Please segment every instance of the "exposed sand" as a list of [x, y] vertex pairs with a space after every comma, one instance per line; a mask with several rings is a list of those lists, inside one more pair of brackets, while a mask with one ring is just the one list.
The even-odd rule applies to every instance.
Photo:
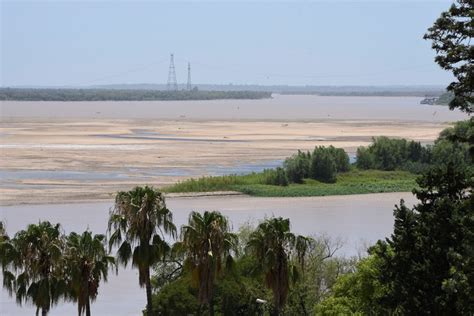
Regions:
[[309, 150], [318, 145], [334, 145], [353, 153], [358, 146], [369, 145], [371, 137], [382, 135], [408, 138], [427, 143], [432, 142], [441, 130], [448, 127], [449, 123], [414, 121], [353, 120], [275, 121], [213, 121], [124, 119], [18, 118], [4, 118], [0, 130], [0, 170], [3, 174], [0, 189], [0, 204], [7, 205], [29, 203], [60, 203], [109, 199], [116, 190], [126, 189], [138, 184], [166, 185], [186, 178], [211, 174], [217, 168], [222, 170], [244, 164], [261, 163], [283, 159], [298, 150]]

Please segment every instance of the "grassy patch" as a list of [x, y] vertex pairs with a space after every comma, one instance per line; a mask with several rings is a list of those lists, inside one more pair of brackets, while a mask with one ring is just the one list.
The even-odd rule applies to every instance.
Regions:
[[417, 176], [408, 172], [397, 171], [362, 170], [354, 169], [348, 172], [339, 174], [336, 183], [329, 184], [310, 179], [305, 180], [304, 184], [292, 184], [285, 186], [265, 185], [265, 173], [254, 173], [247, 175], [233, 175], [214, 177], [204, 177], [197, 179], [191, 179], [183, 181], [163, 189], [164, 192], [172, 193], [225, 191], [232, 190], [255, 196], [282, 197], [315, 196], [360, 194], [369, 193], [394, 192], [404, 192], [413, 190], [417, 186], [415, 180]]

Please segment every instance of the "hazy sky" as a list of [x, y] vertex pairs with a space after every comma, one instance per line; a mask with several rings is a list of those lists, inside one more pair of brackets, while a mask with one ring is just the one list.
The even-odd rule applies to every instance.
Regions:
[[228, 2], [96, 1], [38, 1], [30, 2], [1, 0], [1, 71], [0, 86], [27, 85], [87, 85], [121, 83], [167, 83], [169, 53], [174, 52], [178, 83], [186, 82], [186, 62], [191, 61], [193, 83], [289, 84], [328, 85], [376, 85], [447, 84], [451, 77], [433, 62], [434, 53], [429, 42], [421, 39], [426, 30], [451, 2], [447, 0], [429, 1], [402, 0], [394, 1], [331, 1], [277, 2], [273, 1], [247, 2]]

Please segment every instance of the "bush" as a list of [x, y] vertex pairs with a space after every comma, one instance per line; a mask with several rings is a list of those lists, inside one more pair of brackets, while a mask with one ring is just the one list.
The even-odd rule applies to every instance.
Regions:
[[336, 148], [331, 145], [328, 148], [329, 153], [333, 156], [335, 161], [336, 165], [337, 172], [345, 172], [349, 171], [350, 167], [350, 162], [349, 157], [343, 148]]
[[375, 158], [374, 156], [367, 147], [360, 147], [357, 149], [356, 158], [357, 156], [356, 162], [356, 166], [360, 169], [366, 170], [369, 169], [375, 169]]
[[293, 183], [303, 183], [303, 179], [309, 177], [310, 169], [310, 165], [311, 155], [309, 152], [305, 153], [298, 150], [298, 153], [286, 159], [284, 163], [284, 167], [289, 181]]
[[430, 163], [431, 157], [430, 147], [424, 147], [418, 142], [412, 141], [408, 141], [404, 139], [392, 139], [382, 136], [373, 139], [373, 143], [367, 147], [359, 147], [357, 151], [357, 160], [356, 164], [359, 169], [376, 169], [390, 171], [398, 169], [408, 170], [410, 169], [403, 169], [407, 166], [416, 169], [421, 169], [424, 164]]
[[272, 185], [287, 186], [289, 183], [286, 173], [284, 169], [280, 167], [279, 167], [275, 169], [266, 169], [264, 170], [265, 184]]
[[312, 155], [310, 175], [313, 179], [328, 183], [332, 183], [336, 182], [337, 167], [336, 162], [334, 156], [329, 148], [321, 147], [316, 147]]

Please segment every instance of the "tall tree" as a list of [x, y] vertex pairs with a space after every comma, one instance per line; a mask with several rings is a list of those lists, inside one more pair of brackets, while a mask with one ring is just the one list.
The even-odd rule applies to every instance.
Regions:
[[474, 2], [471, 0], [456, 0], [451, 6], [449, 10], [442, 13], [425, 35], [424, 38], [432, 40], [432, 47], [437, 53], [435, 60], [442, 68], [451, 71], [457, 80], [453, 82], [446, 88], [454, 94], [454, 98], [450, 103], [450, 109], [458, 108], [468, 113], [472, 113], [474, 109], [474, 47], [471, 42], [474, 35]]
[[67, 238], [65, 255], [67, 278], [69, 293], [71, 297], [78, 305], [78, 312], [79, 316], [84, 314], [91, 316], [91, 301], [95, 300], [98, 294], [98, 290], [101, 280], [107, 281], [108, 271], [109, 267], [115, 263], [114, 257], [109, 256], [104, 243], [105, 235], [92, 235], [90, 231], [86, 231], [81, 235], [73, 232]]
[[[274, 303], [274, 313], [279, 316], [286, 302], [290, 286], [290, 281], [296, 281], [298, 277], [297, 265], [305, 265], [303, 260], [308, 244], [308, 239], [304, 237], [296, 236], [290, 231], [290, 220], [279, 217], [268, 219], [261, 223], [251, 235], [247, 245], [247, 249], [251, 255], [256, 256], [260, 268], [264, 274], [266, 286], [272, 290]], [[294, 261], [300, 264], [293, 264]], [[292, 260], [292, 256], [297, 260]]]
[[384, 242], [380, 242], [370, 251], [382, 259], [380, 280], [388, 289], [387, 293], [381, 300], [382, 305], [391, 310], [404, 315], [413, 315], [421, 313], [428, 315], [469, 315], [474, 313], [474, 207], [472, 194], [473, 180], [472, 169], [447, 161], [445, 165], [435, 166], [419, 179], [420, 190], [414, 191], [420, 202], [412, 210], [403, 204], [395, 210], [395, 227], [392, 236]]
[[66, 290], [66, 285], [64, 280], [62, 255], [64, 248], [64, 239], [61, 233], [59, 224], [53, 225], [46, 221], [35, 225], [29, 225], [26, 230], [19, 231], [12, 239], [2, 242], [5, 250], [2, 254], [3, 258], [3, 270], [4, 286], [12, 296], [14, 292], [18, 303], [21, 304], [26, 301], [30, 301], [37, 307], [37, 314], [41, 311], [42, 315], [46, 315], [50, 310], [52, 305], [58, 301], [64, 294]]
[[226, 217], [219, 212], [215, 211], [211, 212], [206, 211], [202, 214], [197, 212], [190, 213], [188, 224], [181, 227], [181, 241], [176, 244], [176, 248], [185, 252], [187, 264], [191, 267], [193, 280], [198, 285], [198, 298], [200, 303], [208, 306], [210, 315], [214, 315], [213, 300], [214, 288], [216, 277], [222, 270], [224, 265], [228, 266], [232, 261], [232, 250], [236, 248], [237, 236], [230, 232], [230, 226]]
[[150, 267], [163, 259], [170, 248], [165, 239], [165, 235], [176, 237], [176, 229], [172, 219], [172, 213], [167, 208], [162, 193], [152, 187], [146, 186], [142, 187], [136, 187], [132, 190], [127, 192], [117, 192], [115, 205], [110, 214], [108, 229], [110, 235], [109, 244], [110, 248], [118, 245], [117, 256], [118, 263], [127, 265], [130, 260], [132, 261], [132, 266], [137, 267], [139, 272], [139, 285], [146, 288], [147, 303], [146, 310], [148, 316], [152, 315], [153, 311], [152, 300], [152, 290], [150, 278]]

